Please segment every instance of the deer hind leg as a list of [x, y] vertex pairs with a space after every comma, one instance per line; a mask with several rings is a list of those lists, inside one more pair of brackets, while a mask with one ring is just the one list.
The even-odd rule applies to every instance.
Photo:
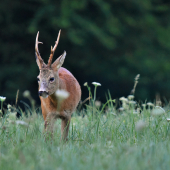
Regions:
[[62, 139], [63, 141], [67, 140], [68, 133], [70, 124], [71, 117], [67, 118], [63, 118], [61, 122], [61, 129]]

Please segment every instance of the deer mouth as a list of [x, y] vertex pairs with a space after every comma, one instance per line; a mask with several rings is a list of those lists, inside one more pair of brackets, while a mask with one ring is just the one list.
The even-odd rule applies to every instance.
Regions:
[[47, 98], [49, 94], [47, 93], [49, 92], [43, 91], [39, 91], [39, 96], [44, 97], [42, 98]]

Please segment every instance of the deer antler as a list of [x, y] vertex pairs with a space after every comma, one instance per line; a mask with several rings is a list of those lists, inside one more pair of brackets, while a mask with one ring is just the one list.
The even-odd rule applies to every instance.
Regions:
[[53, 48], [52, 47], [51, 45], [51, 52], [48, 62], [48, 67], [52, 66], [51, 65], [54, 54], [55, 51], [58, 45], [60, 36], [61, 30], [59, 30], [58, 37], [57, 36], [57, 41], [55, 41], [55, 44]]
[[41, 69], [44, 64], [44, 62], [40, 55], [38, 48], [38, 44], [43, 44], [43, 43], [38, 41], [39, 34], [39, 30], [36, 37], [35, 48], [36, 61], [38, 58], [40, 65], [40, 67]]

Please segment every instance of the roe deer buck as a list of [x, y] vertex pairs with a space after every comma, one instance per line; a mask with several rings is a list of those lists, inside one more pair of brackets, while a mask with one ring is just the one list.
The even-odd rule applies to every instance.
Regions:
[[[45, 130], [50, 131], [48, 130], [53, 131], [53, 127], [55, 120], [55, 119], [59, 118], [63, 121], [61, 123], [61, 127], [62, 139], [66, 140], [65, 139], [67, 138], [71, 116], [73, 112], [76, 108], [80, 100], [81, 96], [81, 90], [80, 86], [78, 82], [72, 74], [66, 69], [62, 67], [61, 67], [64, 61], [66, 55], [66, 51], [52, 63], [53, 56], [58, 44], [61, 30], [60, 30], [58, 34], [57, 40], [53, 48], [51, 46], [51, 53], [47, 64], [46, 65], [40, 55], [38, 48], [38, 44], [42, 42], [38, 42], [39, 32], [37, 33], [35, 45], [35, 51], [36, 61], [40, 71], [40, 73], [37, 78], [39, 86], [39, 95], [41, 102], [41, 107], [44, 120]], [[60, 104], [56, 94], [57, 90], [64, 90], [68, 92], [69, 93], [69, 97], [61, 103]], [[61, 104], [60, 106], [58, 105]]]

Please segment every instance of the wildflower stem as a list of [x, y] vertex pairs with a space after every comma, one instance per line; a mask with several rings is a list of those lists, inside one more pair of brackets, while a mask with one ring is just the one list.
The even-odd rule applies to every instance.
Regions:
[[1, 113], [0, 114], [2, 114], [2, 112], [3, 102], [1, 100]]
[[87, 86], [89, 93], [89, 103], [90, 105], [90, 100], [92, 97], [91, 90], [89, 86], [87, 84]]
[[94, 101], [92, 102], [95, 102], [96, 98], [96, 92], [97, 86], [95, 86], [94, 93]]
[[95, 107], [96, 94], [97, 85], [95, 85], [94, 93], [93, 104], [92, 119], [93, 120], [94, 113]]
[[57, 111], [60, 111], [60, 107], [62, 102], [61, 100], [58, 100]]

